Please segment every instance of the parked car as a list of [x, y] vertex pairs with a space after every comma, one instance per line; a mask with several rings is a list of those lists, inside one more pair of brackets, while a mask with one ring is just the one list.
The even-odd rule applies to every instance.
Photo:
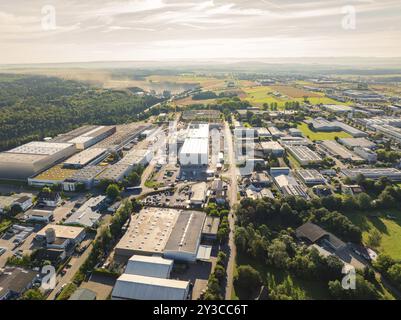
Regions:
[[1, 256], [5, 253], [7, 249], [2, 247], [0, 247], [0, 256]]

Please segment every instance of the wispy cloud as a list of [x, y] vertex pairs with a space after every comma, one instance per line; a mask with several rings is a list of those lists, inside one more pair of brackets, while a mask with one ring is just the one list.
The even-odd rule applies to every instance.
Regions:
[[[56, 10], [57, 28], [50, 31], [41, 29], [43, 0], [19, 0], [18, 4], [7, 1], [0, 3], [0, 47], [4, 47], [8, 50], [0, 50], [0, 61], [7, 62], [37, 62], [65, 60], [71, 61], [84, 59], [89, 55], [96, 59], [141, 59], [151, 57], [160, 59], [176, 57], [214, 57], [223, 55], [243, 57], [270, 56], [295, 56], [332, 55], [336, 56], [355, 55], [401, 55], [401, 44], [400, 40], [401, 24], [398, 13], [401, 9], [401, 2], [397, 0], [219, 0], [188, 1], [180, 0], [52, 0]], [[344, 17], [343, 7], [352, 5], [356, 8], [357, 29], [345, 31], [341, 24]], [[14, 53], [18, 50], [35, 52], [30, 57], [22, 59]], [[109, 50], [114, 44], [124, 48], [125, 52]]]

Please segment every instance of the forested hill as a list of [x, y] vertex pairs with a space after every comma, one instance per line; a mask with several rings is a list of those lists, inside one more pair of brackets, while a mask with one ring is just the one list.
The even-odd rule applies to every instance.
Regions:
[[138, 97], [128, 92], [93, 88], [82, 82], [64, 80], [52, 77], [36, 76], [28, 76], [0, 74], [0, 150], [5, 150], [28, 141], [62, 133], [85, 124], [103, 124], [107, 125], [131, 122], [143, 118], [142, 112], [148, 107], [160, 101], [156, 98], [151, 96]]

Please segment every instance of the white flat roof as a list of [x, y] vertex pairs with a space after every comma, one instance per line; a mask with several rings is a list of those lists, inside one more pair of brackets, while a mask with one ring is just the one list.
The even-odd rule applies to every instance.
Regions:
[[73, 146], [73, 144], [69, 143], [56, 143], [40, 141], [35, 141], [37, 142], [31, 142], [20, 146], [15, 148], [5, 152], [7, 153], [26, 154], [41, 155], [52, 155], [57, 153], [63, 150]]
[[199, 139], [193, 138], [187, 138], [184, 143], [183, 147], [182, 147], [180, 152], [183, 154], [208, 154], [208, 142], [209, 142], [208, 138]]
[[63, 225], [49, 224], [42, 229], [36, 234], [39, 236], [45, 237], [43, 236], [47, 235], [45, 234], [46, 230], [51, 228], [55, 230], [56, 236], [58, 238], [72, 239], [76, 239], [84, 230], [84, 228], [80, 227], [65, 226]]
[[85, 165], [101, 155], [107, 151], [107, 149], [103, 148], [91, 148], [86, 150], [85, 150], [71, 157], [64, 162], [65, 164], [72, 165]]

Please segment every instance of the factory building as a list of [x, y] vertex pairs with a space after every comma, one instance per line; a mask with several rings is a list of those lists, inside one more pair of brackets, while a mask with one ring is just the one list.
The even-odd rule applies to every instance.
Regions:
[[127, 260], [133, 255], [162, 256], [168, 259], [190, 262], [196, 261], [197, 253], [199, 248], [202, 230], [206, 216], [203, 212], [190, 211], [162, 208], [145, 208], [138, 214], [133, 217], [127, 231], [115, 248], [115, 253], [118, 258], [122, 260]]
[[86, 227], [91, 228], [95, 227], [99, 222], [102, 215], [98, 211], [98, 210], [106, 200], [106, 196], [100, 196], [94, 197], [85, 202], [82, 206], [73, 213], [65, 222], [66, 225], [74, 225]]
[[296, 174], [303, 183], [309, 186], [312, 185], [316, 185], [325, 184], [326, 180], [321, 173], [320, 173], [316, 170], [298, 170], [297, 169]]
[[262, 151], [267, 155], [273, 154], [275, 156], [280, 157], [284, 155], [284, 148], [278, 142], [274, 141], [270, 141], [266, 142], [262, 142], [260, 143]]
[[346, 177], [348, 177], [352, 180], [356, 180], [356, 178], [360, 175], [364, 176], [366, 178], [376, 180], [380, 179], [382, 177], [386, 177], [393, 181], [401, 181], [401, 171], [397, 169], [393, 168], [355, 168], [351, 169], [344, 169], [340, 172]]
[[337, 140], [343, 145], [353, 150], [355, 147], [359, 147], [373, 149], [376, 147], [376, 144], [370, 141], [365, 138], [341, 138]]
[[75, 155], [68, 159], [63, 163], [64, 167], [73, 168], [79, 169], [84, 167], [97, 160], [106, 154], [107, 150], [108, 149], [102, 148], [92, 148], [85, 150]]
[[308, 194], [307, 193], [298, 183], [295, 178], [291, 175], [280, 174], [282, 175], [274, 176], [274, 178], [273, 178], [276, 185], [285, 197], [286, 196], [297, 196], [302, 197], [306, 199], [308, 198]]
[[142, 276], [151, 277], [161, 278], [165, 279], [169, 278], [173, 268], [174, 261], [157, 256], [151, 256], [133, 255], [128, 261], [125, 271], [126, 274], [138, 275]]
[[313, 128], [313, 129], [317, 131], [330, 132], [343, 131], [349, 134], [355, 138], [362, 137], [366, 137], [367, 133], [364, 132], [346, 124], [342, 122], [338, 121], [329, 121], [323, 118], [317, 118], [306, 122], [310, 124]]
[[114, 300], [185, 300], [188, 298], [189, 290], [189, 281], [182, 281], [169, 279], [165, 279], [128, 274], [122, 274], [117, 280], [112, 292], [111, 299]]
[[24, 180], [37, 174], [49, 168], [59, 162], [69, 157], [77, 151], [74, 145], [70, 143], [33, 142], [31, 142], [8, 151], [0, 153], [0, 179], [20, 180]]
[[182, 211], [179, 216], [164, 249], [164, 257], [169, 259], [188, 262], [194, 262], [196, 261], [203, 228], [205, 222], [206, 216], [205, 212], [189, 211]]
[[118, 163], [123, 164], [135, 166], [140, 165], [144, 166], [148, 165], [153, 158], [153, 154], [151, 150], [143, 149], [134, 149], [126, 154]]
[[182, 166], [196, 167], [203, 166], [207, 166], [209, 158], [209, 124], [199, 123], [201, 124], [190, 124], [188, 128], [187, 135], [183, 145], [179, 153], [179, 161]]
[[155, 255], [162, 255], [165, 246], [173, 228], [178, 218], [180, 211], [175, 209], [155, 208], [145, 208], [137, 215], [133, 216], [128, 229], [115, 248], [115, 254], [123, 259], [129, 259], [133, 254], [142, 255], [146, 255], [150, 256]]
[[290, 136], [295, 137], [303, 137], [303, 135], [302, 131], [296, 128], [290, 128], [289, 131]]
[[309, 139], [302, 137], [298, 137], [286, 136], [279, 139], [280, 143], [280, 144], [285, 147], [290, 146], [307, 146], [312, 145], [312, 143]]
[[261, 140], [264, 140], [272, 138], [272, 136], [270, 132], [267, 128], [262, 127], [260, 128], [255, 128], [255, 129], [257, 133], [257, 134]]
[[129, 174], [132, 170], [133, 166], [126, 164], [122, 164], [116, 163], [116, 164], [109, 166], [102, 172], [96, 177], [96, 181], [100, 181], [105, 180], [109, 181], [118, 182], [123, 181]]
[[359, 147], [355, 147], [354, 150], [355, 154], [356, 154], [365, 160], [370, 163], [374, 163], [377, 162], [377, 154], [370, 149], [368, 148]]
[[280, 138], [285, 136], [285, 133], [280, 130], [276, 127], [275, 126], [271, 126], [267, 128], [273, 137], [274, 138]]
[[182, 166], [208, 166], [209, 148], [209, 140], [207, 139], [189, 138], [185, 140], [185, 141], [183, 146], [180, 151], [179, 156], [179, 161]]
[[80, 132], [77, 131], [78, 135], [74, 135], [74, 131], [64, 137], [73, 136], [73, 137], [67, 141], [74, 144], [78, 150], [83, 150], [88, 148], [97, 143], [110, 136], [116, 132], [116, 126], [89, 126], [82, 128], [82, 131]]
[[76, 191], [78, 185], [81, 184], [88, 190], [94, 186], [95, 182], [97, 176], [107, 168], [98, 166], [88, 166], [76, 171], [71, 177], [65, 180], [62, 185], [64, 191], [68, 191], [72, 192]]
[[81, 227], [69, 226], [53, 224], [49, 224], [40, 230], [36, 235], [36, 239], [41, 240], [46, 240], [48, 244], [55, 246], [62, 243], [68, 242], [72, 243], [76, 245], [84, 240], [86, 234], [85, 229]]
[[322, 161], [322, 158], [315, 152], [306, 146], [289, 146], [291, 147], [287, 147], [288, 152], [302, 165], [309, 165], [319, 163]]
[[365, 161], [362, 158], [346, 148], [334, 141], [330, 140], [326, 140], [322, 141], [321, 146], [331, 155], [342, 160], [347, 161], [357, 162], [361, 162]]

